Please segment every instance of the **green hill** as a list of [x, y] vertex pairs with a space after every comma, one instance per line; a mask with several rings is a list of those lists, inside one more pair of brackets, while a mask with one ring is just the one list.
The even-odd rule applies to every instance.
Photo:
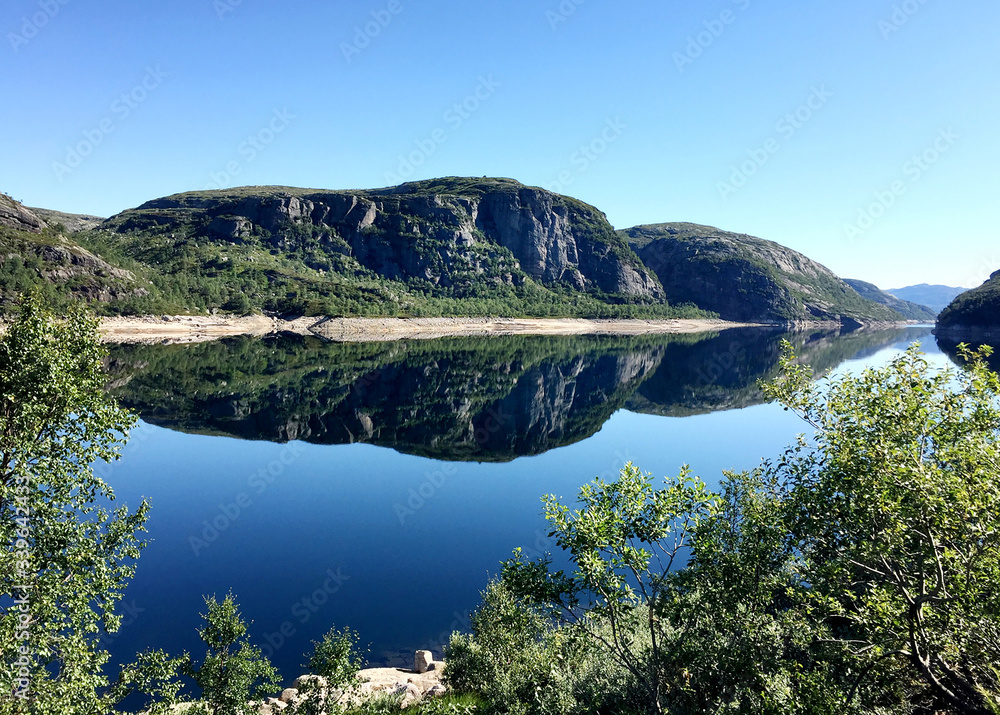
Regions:
[[901, 299], [894, 295], [880, 289], [873, 284], [855, 279], [843, 279], [846, 283], [856, 290], [863, 297], [886, 306], [899, 313], [908, 320], [927, 321], [934, 321], [937, 315], [936, 311], [927, 306]]
[[56, 306], [66, 306], [70, 301], [83, 300], [105, 306], [113, 304], [122, 308], [147, 300], [151, 286], [131, 272], [109, 262], [91, 252], [74, 240], [61, 223], [50, 225], [35, 212], [27, 209], [5, 194], [0, 194], [0, 311], [8, 311], [27, 290], [38, 290], [47, 301]]
[[955, 340], [978, 340], [991, 341], [1000, 339], [1000, 271], [995, 271], [983, 285], [960, 294], [939, 314], [935, 330], [938, 336]]
[[674, 303], [690, 302], [725, 319], [743, 321], [839, 321], [843, 322], [900, 321], [903, 317], [891, 308], [866, 299], [827, 268], [799, 253], [770, 241], [692, 223], [667, 223], [634, 227], [620, 232], [648, 267], [656, 273], [665, 289], [668, 300]]
[[268, 311], [312, 315], [572, 315], [604, 317], [699, 315], [700, 311], [666, 305], [661, 285], [597, 209], [574, 199], [504, 179], [445, 178], [377, 190], [329, 191], [282, 187], [245, 187], [229, 190], [184, 193], [151, 201], [106, 220], [97, 230], [82, 232], [80, 241], [149, 278], [155, 287], [151, 299], [190, 310]]

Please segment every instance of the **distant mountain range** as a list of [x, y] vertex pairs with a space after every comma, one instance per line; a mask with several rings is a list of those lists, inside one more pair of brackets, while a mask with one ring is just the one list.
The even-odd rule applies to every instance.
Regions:
[[844, 279], [848, 284], [864, 297], [886, 306], [898, 312], [911, 320], [916, 320], [924, 322], [933, 322], [937, 315], [937, 311], [928, 306], [902, 299], [895, 295], [880, 289], [873, 284], [854, 279]]
[[953, 299], [967, 289], [963, 288], [940, 285], [932, 285], [927, 283], [895, 289], [889, 289], [885, 291], [898, 298], [930, 307], [936, 313], [940, 313]]
[[583, 202], [508, 179], [450, 177], [373, 190], [335, 191], [277, 187], [253, 187], [185, 193], [154, 200], [107, 219], [25, 208], [6, 195], [0, 198], [0, 308], [8, 306], [29, 287], [38, 286], [56, 305], [83, 298], [105, 313], [147, 314], [216, 311], [342, 316], [514, 315], [604, 317], [689, 317], [713, 314], [732, 320], [775, 323], [822, 322], [847, 325], [929, 319], [933, 316], [915, 304], [897, 300], [869, 284], [845, 282], [819, 263], [771, 241], [690, 223], [657, 224], [616, 231], [601, 211]]

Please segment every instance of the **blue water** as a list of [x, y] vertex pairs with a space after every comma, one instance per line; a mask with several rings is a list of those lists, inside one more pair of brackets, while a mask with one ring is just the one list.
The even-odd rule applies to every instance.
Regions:
[[[122, 608], [126, 624], [107, 644], [118, 662], [150, 647], [204, 654], [197, 635], [204, 595], [234, 593], [251, 627], [252, 638], [276, 664], [287, 682], [300, 674], [309, 644], [333, 626], [357, 629], [373, 663], [405, 663], [416, 649], [431, 648], [438, 657], [450, 631], [464, 628], [483, 588], [515, 546], [537, 555], [552, 548], [541, 513], [541, 495], [551, 493], [571, 501], [581, 485], [597, 476], [612, 478], [627, 460], [658, 476], [674, 475], [684, 463], [714, 486], [724, 470], [752, 469], [762, 457], [775, 455], [807, 426], [776, 405], [756, 404], [744, 408], [674, 417], [617, 409], [592, 437], [506, 462], [459, 462], [430, 459], [371, 444], [280, 443], [184, 433], [142, 421], [120, 462], [105, 471], [120, 501], [133, 506], [143, 497], [152, 500], [148, 542]], [[885, 363], [919, 333], [910, 332], [856, 351], [865, 356], [838, 364], [838, 372]], [[924, 331], [924, 348], [938, 365], [949, 363]]]

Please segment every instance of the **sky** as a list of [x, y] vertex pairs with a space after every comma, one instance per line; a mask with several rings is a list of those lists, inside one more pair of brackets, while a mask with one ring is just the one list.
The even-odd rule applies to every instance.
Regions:
[[175, 192], [247, 185], [282, 185], [332, 189], [373, 188], [438, 176], [502, 176], [576, 197], [601, 208], [615, 227], [686, 220], [774, 240], [819, 261], [840, 275], [891, 288], [923, 282], [972, 287], [1000, 268], [997, 189], [1000, 182], [1000, 4], [995, 0], [846, 0], [830, 4], [763, 0], [654, 1], [611, 0], [177, 0], [155, 3], [114, 0], [5, 0], [0, 15], [0, 189], [28, 205], [105, 216]]

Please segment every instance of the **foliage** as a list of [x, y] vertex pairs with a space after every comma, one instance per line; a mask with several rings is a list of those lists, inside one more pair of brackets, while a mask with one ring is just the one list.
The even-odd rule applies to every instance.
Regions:
[[188, 654], [178, 657], [172, 657], [160, 650], [151, 650], [139, 654], [135, 662], [124, 667], [121, 672], [117, 681], [110, 690], [108, 698], [110, 702], [120, 703], [130, 695], [139, 694], [147, 696], [148, 700], [142, 712], [148, 715], [170, 715], [175, 712], [174, 708], [181, 700], [182, 683], [180, 677], [190, 664], [190, 658]]
[[99, 644], [100, 633], [116, 631], [121, 621], [114, 611], [143, 544], [137, 537], [146, 519], [148, 504], [144, 503], [132, 514], [126, 508], [110, 509], [114, 495], [109, 485], [91, 470], [92, 462], [116, 460], [135, 419], [106, 393], [102, 361], [106, 353], [97, 338], [96, 321], [76, 305], [65, 319], [56, 319], [35, 296], [22, 303], [20, 316], [0, 339], [0, 541], [0, 655], [5, 673], [22, 673], [26, 679], [23, 690], [8, 681], [0, 691], [0, 713], [101, 713], [106, 707], [97, 693], [107, 682], [102, 670], [109, 657]]
[[[655, 712], [660, 712], [662, 695], [660, 660], [662, 655], [659, 622], [661, 606], [670, 582], [662, 577], [671, 570], [703, 518], [710, 517], [715, 509], [715, 499], [700, 480], [690, 477], [687, 468], [661, 489], [654, 489], [652, 475], [642, 473], [629, 462], [614, 482], [597, 481], [580, 489], [581, 508], [572, 512], [552, 495], [545, 497], [545, 514], [559, 547], [565, 551], [575, 568], [574, 573], [550, 572], [550, 558], [528, 563], [519, 552], [504, 564], [503, 577], [514, 593], [548, 607], [549, 614], [560, 621], [573, 624], [598, 642], [642, 685]], [[591, 625], [594, 621], [610, 625], [610, 638]], [[636, 629], [643, 628], [649, 639], [636, 640]]]
[[307, 672], [313, 675], [299, 691], [305, 698], [292, 709], [296, 715], [332, 715], [345, 709], [338, 702], [344, 695], [355, 691], [360, 681], [358, 674], [364, 663], [361, 657], [357, 654], [358, 634], [348, 628], [338, 631], [332, 627], [319, 642], [314, 641], [314, 650], [306, 665]]
[[[802, 416], [816, 431], [812, 439], [801, 438], [780, 457], [747, 474], [728, 473], [718, 496], [682, 476], [658, 491], [630, 464], [615, 484], [597, 482], [580, 490], [581, 507], [573, 512], [548, 496], [545, 514], [574, 572], [553, 571], [550, 557], [529, 563], [518, 557], [504, 564], [501, 580], [487, 589], [471, 635], [454, 634], [449, 649], [449, 677], [456, 689], [480, 693], [492, 711], [505, 713], [650, 712], [691, 713], [954, 713], [982, 715], [1000, 712], [1000, 488], [1000, 378], [985, 367], [988, 348], [974, 354], [961, 347], [969, 366], [961, 372], [933, 370], [915, 346], [886, 367], [813, 383], [811, 368], [796, 364], [787, 343], [780, 376], [765, 388], [768, 395]], [[595, 694], [583, 687], [596, 660], [620, 671]], [[524, 685], [535, 680], [559, 696], [540, 700]], [[678, 546], [688, 544], [683, 566]], [[654, 565], [651, 553], [665, 557]]]
[[811, 443], [802, 438], [767, 472], [786, 484], [787, 529], [799, 552], [811, 602], [829, 622], [838, 624], [838, 638], [861, 668], [857, 685], [890, 668], [922, 687], [916, 695], [932, 707], [960, 713], [994, 713], [1000, 710], [1000, 592], [1000, 449], [998, 442], [1000, 379], [985, 366], [988, 347], [976, 354], [960, 347], [969, 365], [961, 372], [933, 370], [915, 345], [886, 367], [839, 378], [822, 387], [812, 384], [787, 354], [784, 376], [766, 389], [770, 395], [800, 415], [817, 430]]
[[234, 598], [229, 593], [221, 603], [214, 597], [206, 598], [207, 613], [203, 614], [205, 625], [198, 633], [209, 650], [200, 666], [188, 665], [187, 672], [202, 690], [201, 712], [217, 715], [254, 715], [259, 707], [250, 701], [273, 693], [280, 685], [278, 673], [258, 648], [250, 644], [247, 635], [247, 625], [240, 614]]

